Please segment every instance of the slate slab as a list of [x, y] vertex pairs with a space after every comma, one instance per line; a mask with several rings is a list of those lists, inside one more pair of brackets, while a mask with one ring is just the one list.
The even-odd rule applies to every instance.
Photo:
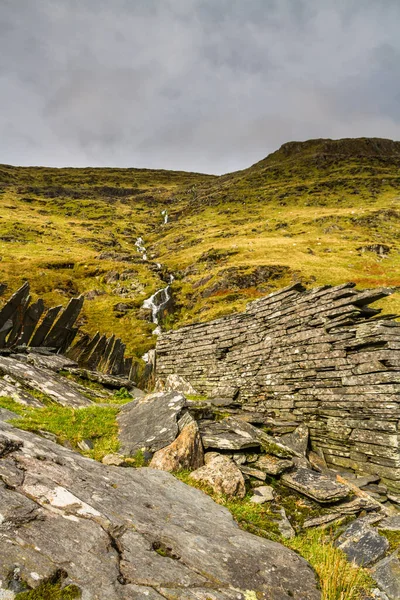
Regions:
[[387, 596], [391, 600], [400, 600], [400, 566], [399, 551], [397, 551], [378, 562], [372, 569], [371, 573], [380, 588]]
[[0, 423], [0, 432], [12, 442], [23, 442], [23, 446], [0, 460], [0, 471], [7, 487], [4, 495], [0, 492], [0, 513], [6, 515], [7, 527], [2, 527], [2, 542], [0, 546], [0, 581], [6, 581], [10, 568], [19, 567], [21, 578], [36, 588], [39, 578], [48, 577], [61, 567], [67, 571], [69, 580], [80, 588], [83, 598], [94, 600], [127, 600], [133, 598], [175, 598], [184, 600], [210, 597], [223, 600], [244, 600], [252, 596], [265, 600], [320, 600], [315, 574], [305, 560], [284, 546], [240, 530], [228, 511], [202, 492], [184, 484], [168, 473], [147, 468], [127, 469], [103, 465], [45, 439]]
[[117, 418], [119, 429], [120, 451], [123, 455], [132, 456], [139, 450], [144, 449], [155, 452], [171, 444], [176, 438], [179, 432], [178, 423], [178, 418], [186, 402], [185, 397], [176, 392], [159, 392], [146, 396], [142, 399], [136, 400], [123, 406]]
[[358, 566], [368, 567], [380, 560], [385, 554], [389, 548], [389, 543], [387, 539], [379, 534], [377, 530], [371, 526], [367, 518], [359, 518], [349, 525], [346, 529], [336, 541], [335, 545], [345, 553], [349, 561], [354, 561]]
[[15, 379], [23, 385], [37, 390], [45, 394], [63, 406], [79, 407], [88, 406], [92, 403], [90, 400], [82, 394], [74, 389], [73, 383], [64, 381], [62, 377], [48, 370], [42, 369], [13, 358], [0, 356], [0, 373], [11, 375]]
[[254, 466], [263, 471], [267, 474], [273, 476], [277, 476], [288, 470], [292, 469], [294, 462], [290, 459], [280, 459], [276, 457], [269, 455], [261, 455], [254, 465]]
[[289, 473], [284, 473], [281, 477], [281, 481], [289, 487], [321, 503], [331, 503], [346, 498], [349, 494], [349, 489], [348, 487], [333, 480], [322, 474], [303, 467], [300, 467]]

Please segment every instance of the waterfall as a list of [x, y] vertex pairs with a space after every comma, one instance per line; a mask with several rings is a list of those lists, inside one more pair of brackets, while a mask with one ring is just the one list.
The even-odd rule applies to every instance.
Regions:
[[[170, 284], [165, 287], [158, 290], [151, 296], [144, 301], [142, 307], [147, 309], [151, 309], [152, 313], [152, 322], [158, 326], [154, 329], [153, 334], [157, 335], [161, 333], [161, 327], [159, 323], [159, 318], [163, 310], [167, 306], [171, 299]], [[170, 275], [170, 280], [172, 283], [171, 276]]]
[[167, 224], [169, 219], [168, 213], [166, 209], [165, 209], [161, 211], [161, 215], [163, 216], [163, 224]]
[[144, 241], [142, 237], [138, 237], [135, 243], [136, 248], [139, 253], [142, 254], [142, 257], [144, 261], [147, 261], [147, 251], [144, 245]]

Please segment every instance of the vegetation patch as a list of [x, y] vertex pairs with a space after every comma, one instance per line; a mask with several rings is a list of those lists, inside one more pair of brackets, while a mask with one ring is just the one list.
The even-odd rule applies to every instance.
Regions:
[[[76, 450], [89, 457], [100, 460], [107, 454], [118, 452], [118, 427], [116, 421], [116, 416], [119, 409], [115, 407], [93, 406], [76, 409], [57, 405], [47, 406], [43, 408], [31, 408], [20, 404], [9, 398], [0, 398], [0, 406], [19, 414], [21, 418], [10, 420], [11, 424], [20, 429], [36, 432], [46, 431], [55, 435], [61, 444], [69, 442]], [[91, 450], [83, 451], [78, 448], [78, 441], [89, 440], [94, 444]]]

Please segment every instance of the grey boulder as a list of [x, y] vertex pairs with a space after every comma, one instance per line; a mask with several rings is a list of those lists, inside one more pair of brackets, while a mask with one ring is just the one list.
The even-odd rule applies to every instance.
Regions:
[[387, 539], [379, 534], [378, 531], [371, 526], [368, 518], [363, 517], [358, 519], [351, 523], [336, 541], [335, 545], [345, 553], [349, 561], [353, 561], [358, 565], [365, 567], [371, 566], [384, 556], [389, 548], [389, 543]]
[[147, 449], [151, 452], [155, 452], [171, 444], [176, 438], [179, 432], [178, 421], [179, 416], [186, 403], [185, 397], [176, 392], [157, 392], [123, 406], [117, 418], [119, 429], [120, 452], [125, 455], [133, 455], [139, 450]]

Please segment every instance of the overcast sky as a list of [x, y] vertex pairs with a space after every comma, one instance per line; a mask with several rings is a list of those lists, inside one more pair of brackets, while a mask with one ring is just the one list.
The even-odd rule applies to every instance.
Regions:
[[288, 141], [322, 137], [374, 136], [400, 139], [400, 0], [0, 0], [0, 163], [20, 165], [125, 166], [177, 169], [214, 173], [221, 173], [247, 167]]

